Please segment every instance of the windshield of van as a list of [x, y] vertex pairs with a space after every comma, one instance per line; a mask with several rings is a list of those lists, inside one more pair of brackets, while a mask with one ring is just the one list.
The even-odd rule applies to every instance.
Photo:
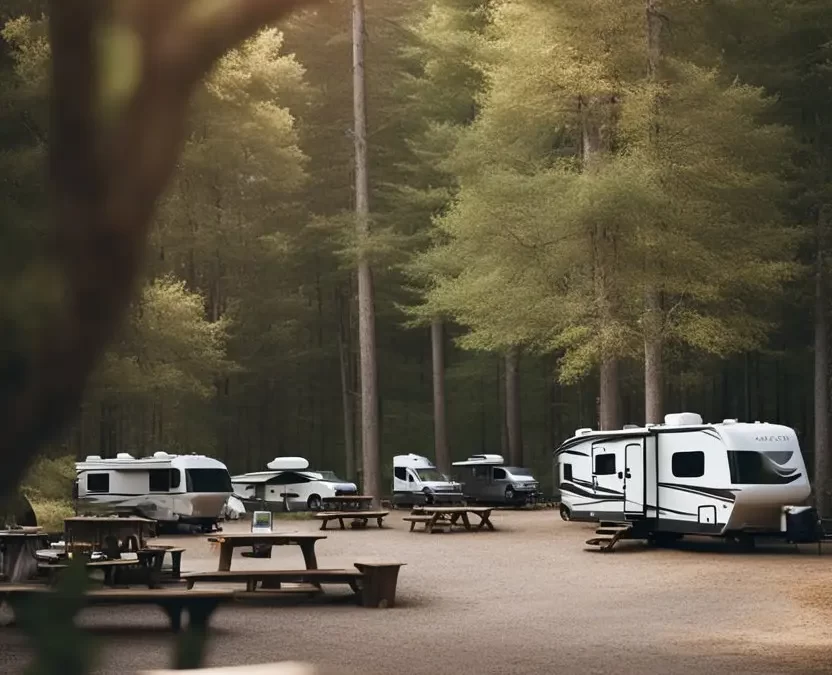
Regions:
[[784, 453], [770, 453], [765, 454], [755, 451], [734, 451], [728, 450], [728, 457], [732, 484], [788, 484], [798, 479], [802, 475], [797, 469], [785, 468], [778, 460], [789, 460], [791, 453], [786, 458]]
[[201, 493], [212, 493], [233, 492], [231, 484], [230, 476], [227, 470], [221, 469], [186, 469], [187, 491]]
[[440, 473], [437, 469], [434, 468], [430, 469], [415, 469], [415, 471], [420, 479], [420, 480], [425, 481], [437, 481], [442, 482], [446, 481], [446, 477]]
[[513, 478], [526, 480], [533, 481], [534, 479], [529, 469], [520, 467], [503, 467]]

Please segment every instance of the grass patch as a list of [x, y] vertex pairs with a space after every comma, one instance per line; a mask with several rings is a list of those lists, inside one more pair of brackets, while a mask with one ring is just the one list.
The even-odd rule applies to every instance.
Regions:
[[64, 520], [75, 515], [72, 503], [68, 500], [48, 499], [31, 499], [30, 502], [36, 515], [38, 524], [45, 531], [49, 533], [58, 533], [64, 531]]

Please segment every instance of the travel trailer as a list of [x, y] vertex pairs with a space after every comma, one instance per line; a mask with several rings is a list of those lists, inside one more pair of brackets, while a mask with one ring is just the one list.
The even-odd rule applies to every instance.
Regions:
[[300, 457], [280, 457], [273, 460], [267, 464], [268, 471], [255, 472], [233, 476], [231, 480], [235, 495], [252, 506], [259, 509], [270, 504], [275, 506], [280, 505], [286, 510], [298, 509], [321, 510], [323, 498], [353, 494], [357, 494], [357, 486], [352, 482], [325, 478], [322, 473], [307, 470], [310, 462]]
[[532, 475], [530, 470], [525, 468], [506, 466], [502, 456], [495, 454], [482, 454], [470, 456], [466, 461], [455, 462], [451, 465], [460, 471], [464, 499], [469, 502], [498, 503], [522, 506], [535, 503], [539, 495], [539, 483]]
[[232, 492], [229, 472], [223, 462], [201, 455], [175, 455], [157, 451], [152, 457], [136, 458], [127, 453], [118, 453], [115, 458], [105, 458], [95, 455], [87, 456], [84, 461], [76, 463], [76, 493], [79, 512], [136, 514], [164, 523], [180, 523], [196, 525], [207, 531], [213, 530], [221, 518], [225, 504]]
[[[753, 542], [754, 535], [785, 535], [795, 541], [788, 530], [801, 519], [784, 514], [798, 511], [787, 507], [805, 501], [812, 491], [794, 429], [770, 423], [743, 423], [730, 419], [707, 425], [697, 413], [667, 414], [664, 425], [630, 426], [614, 431], [579, 430], [555, 451], [562, 500], [561, 515], [566, 520], [607, 521], [626, 524], [629, 538], [657, 540], [678, 538], [687, 534], [714, 535]], [[600, 545], [601, 538], [586, 543]]]
[[413, 454], [395, 456], [393, 462], [394, 467], [393, 488], [393, 504], [411, 506], [415, 505], [459, 503], [463, 502], [462, 486], [441, 473], [432, 462], [425, 457]]

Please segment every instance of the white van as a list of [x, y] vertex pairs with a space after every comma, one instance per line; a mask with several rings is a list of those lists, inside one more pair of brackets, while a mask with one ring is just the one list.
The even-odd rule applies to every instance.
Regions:
[[425, 457], [414, 454], [394, 456], [393, 501], [395, 505], [411, 505], [463, 503], [462, 484], [450, 480], [447, 476], [443, 475], [430, 460]]

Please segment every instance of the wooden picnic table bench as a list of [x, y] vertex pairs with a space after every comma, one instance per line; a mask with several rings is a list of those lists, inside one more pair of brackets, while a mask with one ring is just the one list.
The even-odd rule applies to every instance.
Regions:
[[[461, 523], [466, 530], [473, 531], [487, 529], [491, 531], [495, 529], [489, 518], [494, 508], [489, 507], [433, 506], [419, 506], [413, 508], [410, 516], [404, 519], [411, 522], [410, 531], [413, 531], [416, 523], [424, 523], [426, 531], [430, 533], [446, 527], [449, 529]], [[477, 516], [480, 520], [479, 524], [475, 527], [471, 525], [469, 514]]]
[[[190, 573], [182, 575], [190, 589], [198, 582], [223, 582], [246, 581], [246, 592], [237, 592], [237, 597], [242, 599], [271, 594], [314, 594], [320, 592], [322, 584], [347, 584], [359, 598], [364, 607], [390, 607], [394, 606], [398, 574], [403, 563], [355, 563], [355, 569], [260, 570], [221, 571]], [[295, 588], [283, 588], [282, 583], [299, 583], [307, 585]]]
[[314, 518], [322, 520], [320, 530], [326, 530], [329, 522], [336, 519], [340, 525], [340, 529], [346, 529], [344, 519], [352, 519], [351, 527], [365, 527], [368, 523], [369, 519], [375, 519], [380, 529], [383, 525], [383, 519], [390, 514], [388, 511], [333, 511], [316, 513]]
[[307, 569], [316, 569], [318, 565], [315, 550], [315, 545], [320, 539], [325, 539], [327, 535], [320, 535], [301, 533], [235, 533], [209, 537], [209, 541], [220, 543], [220, 556], [218, 566], [218, 571], [230, 571], [231, 562], [234, 548], [239, 547], [246, 547], [269, 546], [269, 555], [271, 546], [296, 545], [301, 549]]
[[[186, 609], [189, 616], [191, 629], [204, 630], [213, 612], [221, 603], [233, 600], [234, 596], [233, 591], [214, 590], [148, 589], [107, 589], [89, 591], [83, 595], [84, 606], [154, 604], [163, 609], [168, 616], [173, 631], [180, 631], [182, 623], [182, 614]], [[0, 587], [0, 598], [7, 599], [14, 612], [22, 603], [34, 596], [55, 593], [50, 588], [43, 586], [8, 585]]]

